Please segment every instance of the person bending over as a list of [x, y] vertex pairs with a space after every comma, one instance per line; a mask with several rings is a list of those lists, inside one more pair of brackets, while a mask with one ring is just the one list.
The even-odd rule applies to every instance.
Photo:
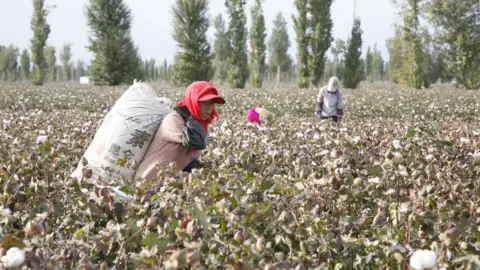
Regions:
[[194, 168], [200, 168], [201, 165], [198, 159], [207, 143], [208, 132], [208, 128], [211, 123], [219, 117], [215, 107], [216, 104], [225, 104], [224, 98], [219, 96], [219, 92], [211, 83], [204, 81], [197, 81], [188, 86], [181, 101], [177, 105], [172, 113], [168, 114], [163, 120], [144, 158], [137, 168], [136, 177], [141, 177], [145, 179], [152, 179], [156, 177], [158, 173], [157, 164], [166, 165], [173, 164], [177, 170], [189, 172]]

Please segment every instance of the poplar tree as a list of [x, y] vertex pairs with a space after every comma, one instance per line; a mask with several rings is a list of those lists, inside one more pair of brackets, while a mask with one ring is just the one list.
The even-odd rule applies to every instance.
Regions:
[[251, 13], [252, 23], [250, 33], [250, 46], [251, 50], [250, 55], [250, 68], [251, 72], [250, 76], [251, 78], [252, 86], [256, 88], [261, 88], [263, 83], [265, 69], [266, 49], [265, 38], [266, 40], [266, 29], [264, 15], [263, 17], [262, 2], [264, 0], [255, 0], [255, 2], [251, 9]]
[[214, 53], [215, 57], [214, 59], [215, 79], [222, 85], [227, 78], [228, 72], [227, 56], [228, 58], [228, 42], [226, 24], [225, 20], [223, 18], [222, 14], [218, 14], [214, 21], [215, 36], [214, 45]]
[[213, 56], [211, 51], [211, 47], [207, 39], [207, 32], [210, 25], [208, 11], [209, 0], [176, 0], [175, 4], [172, 8], [173, 20], [172, 24], [173, 30], [173, 37], [177, 44], [176, 62], [174, 64], [172, 74], [169, 81], [176, 86], [186, 86], [195, 81], [209, 81], [213, 78], [214, 72], [212, 62]]
[[72, 48], [71, 44], [65, 44], [62, 48], [61, 52], [60, 53], [60, 60], [62, 64], [62, 67], [64, 75], [64, 79], [67, 81], [71, 81], [72, 79], [72, 65], [71, 61], [72, 55]]
[[49, 11], [45, 4], [45, 0], [33, 0], [33, 13], [30, 24], [31, 24], [31, 29], [33, 32], [33, 38], [29, 41], [31, 41], [31, 45], [32, 61], [34, 65], [32, 83], [34, 85], [43, 85], [47, 72], [47, 65], [45, 56], [44, 51], [50, 32], [50, 26], [47, 22], [47, 18]]
[[309, 53], [308, 51], [309, 41], [307, 33], [308, 29], [308, 8], [309, 0], [295, 0], [294, 5], [297, 12], [297, 16], [292, 16], [293, 23], [296, 36], [297, 52], [297, 76], [296, 80], [298, 88], [307, 88], [309, 84], [309, 69], [308, 65], [309, 59]]
[[130, 10], [123, 0], [89, 0], [86, 11], [87, 24], [91, 32], [89, 39], [89, 43], [88, 50], [93, 53], [94, 57], [88, 69], [90, 77], [94, 84], [99, 85], [108, 85], [131, 84], [134, 79], [143, 80], [143, 76], [142, 61], [137, 48], [134, 44], [131, 35], [131, 30], [132, 16]]
[[310, 30], [310, 37], [309, 41], [310, 49], [309, 65], [310, 71], [310, 80], [313, 85], [317, 86], [321, 79], [322, 79], [325, 67], [326, 55], [327, 51], [328, 51], [333, 40], [332, 33], [333, 22], [331, 18], [330, 10], [333, 0], [309, 0], [308, 10], [310, 14], [309, 26]]
[[228, 74], [228, 81], [231, 88], [236, 88], [243, 89], [245, 86], [249, 76], [247, 44], [247, 19], [245, 13], [246, 0], [226, 0], [225, 3], [229, 17], [229, 25], [227, 33], [228, 41], [228, 56], [227, 61], [229, 65]]
[[361, 24], [360, 20], [357, 17], [354, 21], [354, 23], [349, 40], [347, 42], [347, 49], [345, 55], [345, 75], [343, 83], [346, 88], [356, 88], [362, 79], [361, 62], [362, 35]]
[[282, 67], [288, 64], [289, 59], [288, 50], [290, 46], [290, 42], [287, 30], [287, 23], [281, 12], [278, 12], [273, 22], [273, 26], [272, 31], [269, 42], [269, 65], [273, 71], [275, 69], [277, 83], [281, 82], [280, 81], [280, 76], [282, 69]]
[[22, 51], [20, 63], [21, 65], [21, 72], [22, 78], [26, 80], [30, 79], [31, 73], [30, 68], [31, 70], [31, 62], [30, 55], [27, 49], [25, 49]]

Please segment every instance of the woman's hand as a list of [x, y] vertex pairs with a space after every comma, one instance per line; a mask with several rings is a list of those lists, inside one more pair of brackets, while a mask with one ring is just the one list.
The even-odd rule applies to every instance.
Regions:
[[192, 169], [199, 169], [203, 167], [203, 164], [197, 159], [195, 159], [187, 165], [183, 170], [185, 172], [191, 173]]
[[343, 114], [343, 109], [337, 109], [337, 118], [339, 122], [342, 120], [343, 116], [344, 112]]
[[317, 116], [321, 116], [323, 108], [323, 103], [321, 102], [317, 102], [316, 110], [316, 114]]

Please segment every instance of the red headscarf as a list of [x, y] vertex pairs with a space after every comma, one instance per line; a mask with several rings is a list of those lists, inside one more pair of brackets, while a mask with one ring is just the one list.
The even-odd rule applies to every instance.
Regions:
[[207, 120], [200, 120], [200, 109], [199, 102], [213, 100], [215, 103], [222, 104], [226, 103], [224, 99], [218, 95], [218, 91], [211, 83], [204, 81], [197, 81], [188, 86], [184, 94], [183, 99], [176, 106], [186, 106], [193, 118], [200, 122], [204, 127], [207, 132], [208, 130], [208, 125], [212, 123], [212, 121], [219, 118], [219, 115], [216, 110], [215, 105], [210, 116]]

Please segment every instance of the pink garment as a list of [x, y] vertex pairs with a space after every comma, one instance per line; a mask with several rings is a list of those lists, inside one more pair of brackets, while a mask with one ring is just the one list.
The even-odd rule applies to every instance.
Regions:
[[247, 112], [246, 118], [248, 122], [255, 122], [260, 124], [260, 116], [256, 111], [254, 107], [251, 107]]

